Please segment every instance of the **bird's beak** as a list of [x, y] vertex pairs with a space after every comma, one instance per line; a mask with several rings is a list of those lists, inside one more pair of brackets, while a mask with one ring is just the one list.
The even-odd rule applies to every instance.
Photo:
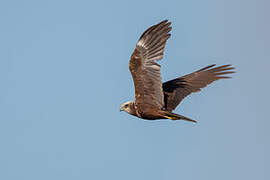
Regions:
[[120, 112], [125, 110], [124, 109], [123, 107], [120, 107]]

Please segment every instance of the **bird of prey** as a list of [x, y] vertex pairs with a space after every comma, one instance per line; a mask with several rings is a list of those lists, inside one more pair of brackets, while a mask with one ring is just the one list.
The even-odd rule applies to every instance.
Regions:
[[132, 75], [135, 87], [135, 101], [129, 101], [121, 105], [120, 110], [143, 119], [150, 120], [162, 119], [181, 120], [196, 122], [196, 121], [181, 115], [172, 112], [184, 98], [192, 93], [200, 91], [200, 90], [216, 80], [230, 78], [227, 74], [234, 73], [233, 68], [231, 65], [216, 66], [215, 64], [208, 66], [194, 72], [163, 83], [162, 84], [160, 72], [160, 65], [156, 63], [157, 60], [161, 60], [163, 57], [165, 45], [171, 34], [169, 33], [172, 28], [170, 27], [171, 23], [167, 20], [163, 21], [150, 27], [142, 34], [137, 43], [129, 63], [129, 69]]

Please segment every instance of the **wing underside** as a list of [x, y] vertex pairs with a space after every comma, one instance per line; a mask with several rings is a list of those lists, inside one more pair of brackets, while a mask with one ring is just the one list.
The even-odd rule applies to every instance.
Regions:
[[217, 80], [231, 78], [231, 77], [225, 75], [229, 74], [234, 73], [233, 69], [235, 68], [230, 65], [226, 65], [215, 67], [215, 64], [208, 66], [190, 74], [168, 81], [164, 83], [163, 82], [164, 102], [164, 108], [169, 111], [173, 111], [184, 98], [190, 94], [196, 92], [200, 91], [201, 89], [205, 87], [209, 84]]

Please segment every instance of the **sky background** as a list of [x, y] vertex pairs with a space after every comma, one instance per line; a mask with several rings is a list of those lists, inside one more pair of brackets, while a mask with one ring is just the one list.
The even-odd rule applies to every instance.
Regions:
[[[202, 1], [188, 0], [179, 0], [93, 1], [80, 0], [74, 1], [59, 0], [37, 1], [27, 1], [11, 0], [0, 2], [0, 179], [5, 180], [71, 180], [75, 179], [86, 180], [92, 179], [99, 180], [115, 179], [120, 180], [229, 180], [266, 180], [270, 179], [269, 103], [270, 33], [270, 2], [266, 0], [206, 0]], [[181, 121], [145, 121], [118, 111], [121, 103], [134, 99], [134, 87], [128, 67], [129, 59], [137, 41], [145, 29], [165, 19], [172, 21], [172, 35], [167, 44], [164, 59], [160, 61], [162, 77], [164, 81], [195, 71], [205, 66], [215, 63], [219, 65], [232, 63], [237, 70], [232, 79], [216, 81], [199, 93], [191, 95], [182, 102], [175, 112], [196, 120], [197, 124]]]

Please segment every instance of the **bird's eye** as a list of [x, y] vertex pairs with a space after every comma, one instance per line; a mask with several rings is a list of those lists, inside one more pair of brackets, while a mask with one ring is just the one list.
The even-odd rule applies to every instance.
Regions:
[[123, 107], [127, 108], [128, 106], [128, 104], [127, 104]]

